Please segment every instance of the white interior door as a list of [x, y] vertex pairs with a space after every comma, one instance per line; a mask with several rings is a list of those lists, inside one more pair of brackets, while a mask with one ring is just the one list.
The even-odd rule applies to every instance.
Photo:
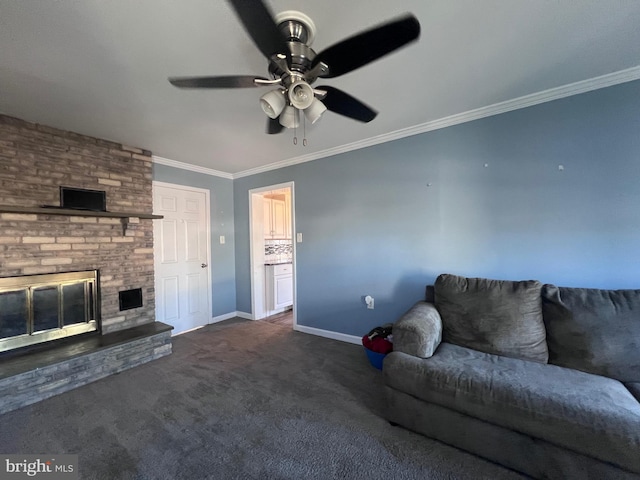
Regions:
[[265, 291], [265, 275], [264, 258], [265, 238], [271, 236], [269, 219], [271, 218], [271, 202], [266, 202], [264, 198], [261, 194], [256, 194], [250, 193], [250, 213], [251, 221], [250, 225], [251, 243], [252, 294], [252, 316], [254, 320], [262, 319], [266, 316]]
[[211, 317], [210, 301], [209, 238], [208, 191], [155, 182], [153, 186], [153, 214], [164, 215], [163, 219], [154, 221], [154, 250], [155, 270], [156, 316], [158, 320], [174, 326], [173, 335], [181, 333], [210, 323]]

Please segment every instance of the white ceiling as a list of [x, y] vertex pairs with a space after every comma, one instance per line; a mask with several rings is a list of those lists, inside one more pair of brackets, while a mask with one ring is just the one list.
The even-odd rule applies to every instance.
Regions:
[[319, 122], [307, 128], [308, 147], [293, 143], [292, 130], [279, 135], [264, 135], [266, 119], [257, 102], [266, 89], [208, 90], [180, 90], [167, 83], [168, 76], [243, 74], [266, 76], [267, 62], [253, 44], [225, 1], [217, 0], [0, 0], [0, 112], [27, 120], [151, 150], [156, 156], [234, 174], [267, 165], [323, 152], [482, 107], [634, 67], [640, 65], [640, 0], [322, 0], [266, 0], [272, 11], [299, 10], [312, 17], [318, 30], [313, 47], [317, 52], [361, 30], [409, 11], [418, 17], [423, 31], [419, 41], [381, 60], [338, 78], [316, 82], [338, 87], [379, 110], [379, 116], [367, 125], [327, 112]]

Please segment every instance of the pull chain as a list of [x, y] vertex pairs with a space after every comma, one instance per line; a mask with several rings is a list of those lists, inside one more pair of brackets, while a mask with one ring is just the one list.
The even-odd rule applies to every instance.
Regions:
[[[306, 136], [306, 118], [303, 114], [302, 118], [303, 128], [303, 139], [302, 143], [305, 148], [308, 144], [308, 142]], [[294, 131], [293, 144], [296, 145], [298, 144], [297, 131], [296, 123], [294, 123]], [[295, 115], [299, 115], [299, 111], [297, 111]]]
[[303, 115], [303, 146], [305, 147], [307, 146], [306, 131], [306, 117], [307, 116]]
[[296, 145], [297, 145], [298, 142], [297, 137], [297, 127], [295, 126], [296, 124], [294, 119], [294, 133], [293, 144]]

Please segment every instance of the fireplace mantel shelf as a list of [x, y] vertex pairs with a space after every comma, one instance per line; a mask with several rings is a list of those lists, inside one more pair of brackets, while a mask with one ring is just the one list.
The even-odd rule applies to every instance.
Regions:
[[64, 209], [56, 207], [51, 208], [43, 207], [27, 207], [0, 205], [0, 213], [35, 214], [72, 216], [93, 217], [126, 218], [155, 219], [162, 219], [164, 216], [158, 215], [148, 214], [137, 212], [109, 212], [82, 210], [70, 209]]

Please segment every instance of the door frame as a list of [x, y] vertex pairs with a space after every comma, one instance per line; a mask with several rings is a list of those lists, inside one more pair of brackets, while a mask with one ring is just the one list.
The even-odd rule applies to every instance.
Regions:
[[[251, 317], [252, 320], [259, 320], [265, 318], [266, 314], [264, 306], [264, 301], [257, 303], [258, 294], [261, 293], [263, 300], [265, 293], [264, 266], [262, 270], [262, 280], [257, 283], [254, 277], [256, 274], [256, 267], [264, 255], [264, 240], [256, 242], [254, 240], [254, 233], [259, 234], [263, 237], [264, 210], [262, 208], [256, 209], [253, 208], [253, 201], [254, 195], [261, 195], [268, 192], [285, 188], [290, 188], [290, 216], [289, 221], [291, 225], [292, 244], [293, 298], [293, 324], [294, 330], [297, 325], [297, 299], [296, 248], [295, 209], [295, 182], [292, 181], [248, 190], [249, 212], [250, 266], [251, 306], [252, 310]], [[257, 291], [260, 284], [262, 285], [261, 292]], [[260, 304], [263, 308], [257, 311]]]
[[[207, 305], [208, 317], [207, 324], [211, 324], [213, 317], [212, 292], [212, 273], [213, 271], [211, 259], [211, 229], [210, 206], [210, 190], [202, 188], [152, 180], [152, 200], [155, 196], [155, 188], [160, 187], [197, 193], [204, 193], [205, 197], [205, 219], [206, 241], [206, 262], [208, 266], [207, 285]], [[156, 260], [158, 252], [156, 249], [156, 240], [154, 237], [154, 296], [156, 292], [155, 286]], [[196, 329], [202, 327], [196, 327]], [[153, 209], [153, 200], [152, 207]], [[157, 295], [156, 300], [157, 303]]]

